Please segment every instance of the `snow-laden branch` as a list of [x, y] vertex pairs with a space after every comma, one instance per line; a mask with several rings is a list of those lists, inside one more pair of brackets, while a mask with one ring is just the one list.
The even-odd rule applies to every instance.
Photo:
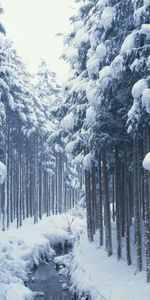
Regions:
[[3, 184], [4, 183], [6, 179], [7, 171], [6, 167], [0, 160], [0, 184]]
[[143, 166], [146, 170], [150, 171], [150, 152], [148, 153], [147, 153], [143, 161]]

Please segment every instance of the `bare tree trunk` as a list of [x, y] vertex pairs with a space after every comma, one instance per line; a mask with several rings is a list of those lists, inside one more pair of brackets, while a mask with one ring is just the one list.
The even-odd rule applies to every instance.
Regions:
[[10, 116], [7, 108], [6, 115], [6, 158], [7, 174], [7, 181], [6, 185], [7, 195], [6, 200], [7, 198], [7, 228], [9, 228], [10, 222]]
[[135, 218], [134, 222], [135, 226], [135, 236], [136, 252], [137, 266], [137, 270], [139, 273], [142, 269], [142, 256], [141, 237], [141, 227], [140, 212], [139, 193], [138, 189], [139, 187], [139, 167], [138, 148], [138, 141], [136, 133], [133, 138], [133, 145], [134, 163], [134, 214]]
[[88, 238], [91, 243], [93, 240], [92, 222], [91, 207], [91, 179], [90, 171], [89, 170], [85, 170], [85, 184], [86, 194], [86, 198], [87, 214], [87, 228]]
[[55, 204], [54, 199], [55, 201], [54, 197], [55, 198], [54, 183], [54, 174], [52, 177], [52, 212], [53, 216], [55, 212], [55, 207], [54, 209], [55, 205], [53, 204]]
[[104, 245], [103, 244], [103, 238], [104, 240], [103, 233], [103, 206], [102, 191], [102, 182], [101, 178], [102, 174], [100, 173], [102, 173], [101, 162], [101, 153], [99, 153], [98, 160], [98, 175], [99, 191], [99, 205], [98, 216], [99, 222], [98, 220], [99, 226], [100, 242], [100, 246]]
[[95, 233], [97, 228], [96, 227], [97, 223], [97, 219], [96, 204], [96, 169], [94, 163], [92, 164], [91, 177], [91, 206], [92, 222], [92, 229], [94, 235]]
[[55, 182], [55, 212], [57, 215], [58, 211], [58, 155], [56, 152], [56, 167]]
[[[148, 171], [144, 169], [144, 206], [145, 218], [144, 216], [145, 222], [145, 241], [146, 259], [146, 266], [147, 278], [147, 282], [150, 282], [150, 206], [149, 187], [149, 171]], [[144, 128], [144, 135], [143, 139], [144, 145], [144, 155], [146, 155], [149, 150], [149, 135], [148, 128]]]
[[5, 189], [6, 183], [3, 183], [1, 189], [1, 193], [2, 197], [1, 202], [2, 200], [2, 231], [5, 231], [5, 193], [6, 187]]
[[112, 178], [112, 183], [113, 187], [112, 185], [113, 190], [112, 195], [112, 217], [114, 223], [115, 221], [115, 196], [116, 192], [115, 187], [115, 175], [113, 175]]
[[41, 221], [42, 218], [42, 163], [40, 160], [39, 165], [39, 217]]
[[129, 202], [129, 180], [128, 182], [129, 174], [127, 168], [127, 162], [126, 155], [125, 153], [124, 160], [124, 185], [125, 201], [125, 217], [126, 223], [125, 221], [126, 227], [126, 252], [127, 264], [130, 265], [131, 265], [131, 255], [130, 238], [130, 219]]
[[121, 196], [120, 191], [120, 171], [119, 173], [120, 166], [119, 161], [118, 150], [116, 146], [115, 155], [115, 193], [116, 211], [116, 225], [117, 243], [117, 258], [120, 259], [121, 259], [122, 254], [122, 250], [121, 233], [121, 209], [120, 200]]
[[108, 254], [108, 256], [111, 256], [112, 254], [112, 243], [111, 226], [111, 221], [110, 210], [110, 206], [108, 192], [108, 184], [107, 171], [106, 158], [105, 149], [102, 149], [102, 155], [103, 173], [103, 178], [104, 196], [104, 210], [105, 228], [105, 243]]
[[22, 226], [22, 142], [21, 129], [21, 125], [19, 121], [19, 135], [18, 139], [19, 137], [18, 141], [19, 145], [18, 144], [19, 158], [19, 187], [18, 192], [19, 190], [19, 197], [18, 195], [19, 199], [19, 226]]

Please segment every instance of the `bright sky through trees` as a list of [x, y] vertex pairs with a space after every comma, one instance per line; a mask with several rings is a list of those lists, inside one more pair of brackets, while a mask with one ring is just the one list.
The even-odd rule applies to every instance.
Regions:
[[25, 61], [29, 63], [29, 67], [31, 71], [35, 71], [36, 67], [39, 63], [39, 59], [43, 58], [48, 62], [49, 67], [56, 71], [59, 77], [63, 79], [67, 69], [66, 64], [61, 60], [59, 60], [63, 49], [63, 45], [62, 38], [56, 37], [56, 33], [61, 32], [67, 32], [70, 26], [69, 19], [73, 12], [71, 6], [72, 8], [73, 1], [69, 0], [2, 0], [1, 2], [5, 11], [3, 18], [5, 24], [7, 29], [7, 35], [13, 40], [15, 47], [18, 51]]

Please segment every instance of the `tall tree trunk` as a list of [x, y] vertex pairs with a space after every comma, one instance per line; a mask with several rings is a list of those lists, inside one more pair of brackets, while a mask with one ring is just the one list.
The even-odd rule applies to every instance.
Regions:
[[137, 272], [140, 272], [142, 269], [142, 255], [141, 236], [141, 225], [140, 212], [139, 193], [138, 189], [139, 187], [139, 167], [138, 148], [138, 140], [137, 135], [135, 132], [133, 139], [133, 146], [134, 164], [134, 217], [135, 217], [134, 221], [135, 227], [135, 238], [136, 250], [137, 268]]
[[93, 234], [95, 234], [97, 227], [96, 229], [97, 222], [97, 218], [96, 203], [96, 168], [94, 163], [92, 163], [91, 178], [91, 206], [92, 222], [92, 227]]
[[105, 149], [102, 149], [102, 155], [103, 173], [103, 179], [104, 197], [104, 210], [105, 228], [105, 243], [108, 254], [108, 256], [111, 256], [112, 254], [112, 243], [111, 226], [111, 222], [110, 207], [109, 198], [108, 187], [108, 183], [106, 159]]
[[102, 173], [101, 162], [101, 153], [99, 153], [98, 158], [98, 175], [99, 191], [99, 200], [98, 209], [99, 207], [98, 212], [98, 216], [99, 222], [98, 220], [99, 226], [100, 242], [100, 246], [104, 245], [103, 244], [103, 238], [104, 240], [103, 233], [103, 206], [102, 189], [102, 182], [101, 178], [102, 174], [100, 173]]
[[91, 243], [93, 240], [93, 234], [92, 225], [91, 204], [91, 177], [90, 172], [89, 170], [85, 170], [85, 185], [86, 195], [86, 199], [87, 215], [87, 228], [88, 238]]
[[19, 121], [19, 135], [18, 139], [19, 137], [18, 143], [19, 143], [18, 147], [19, 155], [19, 226], [22, 226], [22, 140], [21, 125]]
[[1, 195], [2, 199], [1, 197], [2, 207], [2, 231], [5, 231], [5, 195], [6, 187], [6, 183], [3, 183], [1, 187]]
[[115, 176], [113, 173], [112, 180], [112, 190], [113, 188], [112, 197], [112, 217], [114, 223], [115, 221], [115, 197], [116, 193], [115, 186]]
[[7, 228], [9, 228], [10, 222], [10, 114], [7, 108], [6, 115], [6, 158], [7, 174], [7, 188], [6, 186], [7, 194], [6, 198], [7, 200]]
[[116, 225], [117, 243], [117, 258], [120, 259], [121, 259], [122, 254], [122, 250], [121, 233], [121, 205], [120, 200], [121, 202], [120, 183], [121, 185], [120, 178], [120, 168], [119, 159], [118, 150], [116, 146], [115, 155], [115, 193], [116, 211]]
[[126, 252], [127, 264], [130, 265], [131, 265], [131, 255], [130, 238], [130, 218], [129, 201], [129, 179], [128, 181], [129, 175], [127, 167], [127, 161], [126, 154], [125, 152], [124, 159], [124, 184], [125, 202], [125, 219], [126, 237]]
[[[144, 204], [145, 219], [145, 240], [146, 258], [146, 266], [147, 278], [147, 282], [150, 282], [150, 204], [149, 185], [149, 171], [148, 171], [144, 169]], [[144, 145], [144, 155], [146, 155], [149, 150], [149, 134], [147, 126], [145, 129], [144, 127], [144, 135], [143, 139]]]

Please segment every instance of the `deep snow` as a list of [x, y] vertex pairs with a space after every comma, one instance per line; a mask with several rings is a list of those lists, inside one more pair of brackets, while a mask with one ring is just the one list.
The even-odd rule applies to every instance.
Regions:
[[[39, 264], [43, 259], [51, 257], [54, 253], [53, 246], [61, 242], [62, 244], [66, 241], [75, 241], [73, 252], [71, 255], [67, 255], [55, 258], [55, 262], [59, 265], [65, 265], [69, 270], [71, 277], [71, 289], [78, 292], [80, 299], [84, 299], [84, 295], [90, 295], [92, 300], [100, 300], [104, 299], [109, 300], [149, 300], [150, 294], [150, 286], [146, 282], [146, 275], [144, 271], [140, 273], [136, 274], [136, 268], [134, 264], [128, 268], [125, 259], [118, 262], [115, 256], [108, 258], [104, 248], [99, 248], [98, 232], [93, 243], [89, 243], [87, 239], [85, 213], [80, 209], [75, 209], [66, 214], [48, 217], [44, 217], [38, 224], [32, 225], [33, 219], [26, 220], [23, 226], [17, 230], [13, 228], [5, 232], [0, 232], [0, 300], [29, 300], [33, 299], [33, 294], [28, 288], [24, 286], [24, 281], [26, 281], [28, 273], [33, 266]], [[60, 272], [64, 272], [64, 269], [60, 267]]]
[[71, 263], [70, 269], [71, 273], [72, 289], [78, 291], [80, 297], [82, 298], [83, 294], [90, 295], [92, 300], [150, 300], [150, 286], [146, 282], [146, 275], [144, 271], [136, 274], [136, 269], [134, 265], [128, 267], [125, 260], [117, 261], [117, 259], [114, 255], [109, 258], [108, 259], [107, 254], [104, 248], [99, 248], [98, 233], [96, 236], [94, 242], [90, 244], [87, 239], [87, 235], [85, 233], [75, 244], [73, 255], [74, 257]]
[[59, 243], [64, 243], [69, 240], [70, 241], [80, 234], [83, 230], [85, 225], [84, 219], [76, 216], [76, 209], [71, 212], [66, 214], [48, 217], [44, 217], [42, 221], [34, 225], [32, 219], [26, 220], [21, 228], [17, 229], [13, 228], [5, 232], [0, 231], [0, 300], [29, 300], [33, 298], [33, 294], [28, 288], [24, 286], [24, 281], [26, 281], [28, 277], [28, 273], [34, 265], [38, 265], [43, 259], [48, 258], [54, 254], [53, 246]]

